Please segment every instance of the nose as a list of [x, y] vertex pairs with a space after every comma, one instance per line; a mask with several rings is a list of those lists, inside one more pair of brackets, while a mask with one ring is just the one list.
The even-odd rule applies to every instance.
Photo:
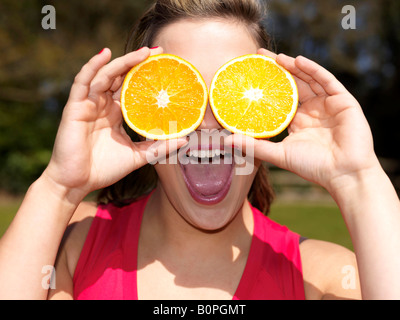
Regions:
[[222, 129], [222, 127], [216, 119], [212, 111], [209, 103], [208, 103], [203, 121], [202, 122], [198, 128], [198, 130], [206, 129], [210, 130], [215, 129]]

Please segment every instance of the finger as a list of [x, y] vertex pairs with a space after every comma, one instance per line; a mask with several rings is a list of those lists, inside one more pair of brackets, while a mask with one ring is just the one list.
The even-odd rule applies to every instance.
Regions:
[[[111, 85], [109, 90], [116, 94], [117, 91], [121, 92], [119, 90], [122, 86], [123, 82], [125, 78], [126, 74], [119, 76], [113, 81], [112, 85]], [[118, 97], [120, 96], [119, 94]]]
[[153, 141], [149, 141], [145, 140], [147, 141], [133, 142], [131, 147], [135, 161], [132, 161], [132, 166], [131, 170], [135, 170], [149, 163], [148, 158], [149, 156], [147, 155], [149, 151], [148, 151], [152, 146], [155, 142]]
[[93, 57], [82, 67], [80, 71], [76, 76], [70, 92], [70, 97], [68, 98], [72, 101], [80, 101], [87, 98], [90, 89], [90, 85], [93, 79], [101, 68], [107, 63], [108, 63], [111, 57], [111, 52], [109, 48], [104, 48], [100, 53]]
[[277, 57], [277, 62], [294, 76], [299, 90], [300, 101], [304, 102], [311, 98], [312, 98], [319, 94], [324, 94], [325, 92], [323, 88], [317, 82], [313, 80], [311, 76], [305, 73], [296, 66], [295, 59], [284, 54], [279, 54]]
[[172, 153], [180, 148], [187, 143], [186, 139], [181, 138], [179, 139], [174, 139], [174, 142], [166, 141], [161, 141], [148, 140], [137, 142], [131, 142], [131, 149], [133, 153], [134, 161], [132, 161], [132, 166], [131, 170], [135, 170], [149, 163], [154, 165], [159, 161], [165, 161], [169, 153]]
[[[149, 163], [153, 165], [157, 163], [164, 164], [168, 163], [171, 164], [178, 164], [178, 150], [188, 143], [187, 138], [177, 138], [179, 139], [161, 140], [152, 143], [149, 147], [145, 152], [144, 156], [147, 163]], [[149, 142], [148, 140], [143, 142]]]
[[259, 54], [267, 56], [274, 59], [275, 60], [277, 56], [274, 52], [268, 50], [263, 48], [261, 48], [257, 50], [257, 54]]
[[285, 167], [284, 162], [285, 158], [281, 144], [273, 142], [266, 140], [255, 139], [251, 137], [239, 134], [234, 134], [225, 138], [224, 143], [227, 146], [232, 146], [236, 149], [240, 150], [241, 152], [253, 154], [255, 158], [268, 162], [279, 167], [283, 168]]
[[115, 79], [127, 73], [131, 68], [145, 60], [150, 54], [150, 48], [145, 47], [137, 51], [131, 52], [121, 57], [115, 59], [103, 67], [97, 74], [92, 81], [90, 88], [91, 92], [96, 93], [100, 93], [108, 91], [114, 83]]
[[322, 88], [324, 94], [333, 95], [342, 93], [347, 92], [346, 88], [338, 81], [334, 75], [321, 66], [315, 62], [311, 60], [301, 56], [300, 56], [295, 59], [296, 66], [303, 74], [308, 76], [310, 80], [307, 82], [317, 84]]
[[164, 53], [163, 52], [163, 48], [158, 46], [157, 47], [151, 48], [150, 51], [150, 56], [160, 54]]

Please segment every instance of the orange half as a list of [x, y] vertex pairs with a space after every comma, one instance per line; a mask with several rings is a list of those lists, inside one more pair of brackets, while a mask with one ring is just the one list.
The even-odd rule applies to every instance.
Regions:
[[239, 133], [258, 138], [268, 138], [278, 135], [287, 128], [294, 117], [298, 107], [298, 90], [294, 79], [290, 73], [282, 67], [278, 65], [274, 59], [258, 54], [250, 54], [233, 59], [221, 67], [215, 75], [210, 87], [210, 105], [215, 117], [222, 126], [233, 133]]
[[150, 57], [130, 70], [127, 74], [123, 83], [121, 93], [121, 108], [125, 121], [132, 130], [147, 138], [155, 140], [163, 140], [183, 137], [195, 130], [201, 123], [204, 117], [207, 105], [208, 97], [207, 87], [200, 73], [190, 63], [179, 57], [169, 54], [158, 54]]

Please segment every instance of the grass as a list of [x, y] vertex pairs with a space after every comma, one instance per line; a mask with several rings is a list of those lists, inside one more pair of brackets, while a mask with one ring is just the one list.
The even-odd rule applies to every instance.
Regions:
[[272, 205], [271, 212], [269, 217], [275, 221], [286, 226], [293, 231], [298, 233], [302, 236], [309, 238], [333, 242], [353, 250], [351, 239], [339, 209], [335, 204], [301, 203], [279, 203], [279, 202]]
[[0, 203], [0, 237], [2, 236], [7, 229], [13, 218], [19, 207], [20, 203], [19, 201], [12, 201], [6, 200], [8, 201], [4, 203]]
[[[279, 223], [285, 225], [293, 231], [298, 233], [303, 236], [310, 238], [329, 241], [342, 245], [352, 250], [351, 240], [339, 210], [334, 204], [299, 203], [290, 203], [277, 202], [272, 205], [270, 218]], [[2, 236], [11, 222], [20, 204], [20, 199], [7, 199], [7, 201], [0, 201], [0, 237]]]

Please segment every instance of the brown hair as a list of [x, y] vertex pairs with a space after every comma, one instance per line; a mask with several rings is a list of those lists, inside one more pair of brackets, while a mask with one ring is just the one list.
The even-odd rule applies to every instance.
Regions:
[[[147, 10], [131, 31], [125, 47], [125, 52], [131, 52], [145, 46], [151, 47], [158, 33], [166, 26], [181, 19], [191, 18], [195, 19], [210, 18], [233, 19], [246, 25], [260, 47], [271, 49], [271, 39], [264, 27], [265, 9], [260, 0], [158, 0]], [[148, 164], [133, 172], [118, 182], [102, 190], [98, 195], [98, 203], [105, 203], [112, 202], [118, 206], [123, 206], [148, 193], [156, 187], [158, 178], [153, 165]], [[274, 195], [268, 177], [268, 171], [265, 166], [261, 164], [248, 194], [248, 198], [251, 204], [265, 214], [268, 214]], [[124, 124], [124, 128], [133, 141], [140, 141], [140, 136]]]
[[266, 15], [265, 7], [260, 0], [158, 0], [151, 6], [134, 27], [129, 36], [125, 48], [125, 52], [133, 51], [145, 46], [152, 46], [154, 40], [162, 28], [181, 19], [194, 18], [192, 19], [212, 18], [233, 19], [243, 23], [247, 26], [257, 42], [264, 48], [270, 48], [271, 44], [271, 39], [264, 27], [264, 19]]

